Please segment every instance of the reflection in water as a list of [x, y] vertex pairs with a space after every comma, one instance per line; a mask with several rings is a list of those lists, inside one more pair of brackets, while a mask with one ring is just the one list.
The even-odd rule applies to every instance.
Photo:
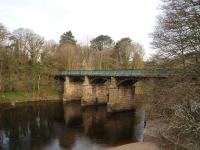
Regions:
[[134, 129], [135, 133], [132, 135], [134, 135], [134, 139], [140, 142], [142, 142], [144, 138], [144, 134], [145, 120], [145, 113], [143, 112], [136, 112], [135, 114], [134, 121], [135, 119], [135, 124]]
[[34, 149], [43, 150], [59, 150], [63, 149], [84, 150], [90, 149], [97, 150], [102, 149], [107, 146], [118, 145], [136, 141], [143, 141], [144, 113], [124, 112], [109, 114], [107, 112], [106, 106], [98, 106], [91, 107], [81, 108], [80, 102], [71, 103], [63, 104], [55, 102], [50, 102], [43, 104], [39, 103], [31, 104], [26, 104], [20, 105], [10, 108], [0, 110], [0, 149], [11, 150], [19, 150], [17, 149], [24, 150]]
[[48, 103], [46, 104], [39, 104], [19, 105], [15, 107], [8, 109], [3, 110], [1, 113], [0, 127], [2, 140], [1, 141], [0, 147], [4, 149], [11, 149], [13, 150], [18, 149], [22, 150], [35, 149], [39, 149], [39, 147], [43, 145], [48, 144], [51, 139], [57, 134], [54, 130], [56, 122], [63, 122], [62, 114], [63, 114], [62, 108], [60, 104], [58, 103]]
[[68, 103], [64, 104], [64, 117], [66, 125], [74, 127], [72, 126], [74, 126], [78, 125], [82, 123], [81, 108], [80, 102], [75, 101], [77, 102]]
[[118, 142], [122, 142], [123, 143], [125, 141], [132, 141], [133, 131], [134, 120], [133, 116], [133, 112], [122, 112], [124, 113], [120, 113], [112, 114], [112, 115], [108, 117], [106, 125], [108, 134], [107, 135], [108, 137], [107, 141], [110, 142], [108, 143], [114, 145], [118, 143]]
[[102, 145], [95, 143], [92, 142], [88, 137], [84, 136], [81, 136], [77, 138], [75, 143], [73, 147], [72, 146], [72, 150], [103, 150], [104, 147]]
[[84, 133], [93, 140], [97, 142], [101, 142], [101, 140], [105, 138], [106, 129], [105, 127], [106, 111], [106, 107], [98, 106], [100, 107], [87, 107], [84, 109], [82, 114], [83, 118]]

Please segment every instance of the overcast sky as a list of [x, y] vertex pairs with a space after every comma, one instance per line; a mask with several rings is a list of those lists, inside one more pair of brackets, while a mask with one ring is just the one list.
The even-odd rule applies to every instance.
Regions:
[[42, 35], [47, 40], [54, 39], [55, 41], [59, 41], [60, 36], [63, 32], [71, 30], [75, 37], [78, 41], [80, 43], [88, 44], [91, 39], [101, 34], [108, 35], [112, 37], [112, 39], [116, 41], [124, 37], [130, 37], [133, 41], [138, 42], [144, 46], [146, 57], [147, 57], [154, 52], [150, 45], [151, 40], [148, 33], [151, 33], [156, 23], [156, 17], [159, 13], [158, 8], [160, 0], [0, 0], [0, 22], [4, 24], [10, 31], [21, 27], [25, 28], [29, 28], [38, 34]]

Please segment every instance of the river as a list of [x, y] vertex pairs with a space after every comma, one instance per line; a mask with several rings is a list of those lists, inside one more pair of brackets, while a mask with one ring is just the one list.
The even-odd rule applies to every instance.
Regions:
[[12, 106], [0, 108], [0, 149], [7, 150], [66, 150], [100, 150], [106, 148], [143, 140], [144, 124], [144, 113], [135, 111], [130, 111], [114, 113], [107, 113], [106, 106], [93, 106], [82, 108], [79, 102], [68, 103], [64, 104], [60, 102], [33, 102], [35, 103], [23, 104], [17, 104], [16, 106]]

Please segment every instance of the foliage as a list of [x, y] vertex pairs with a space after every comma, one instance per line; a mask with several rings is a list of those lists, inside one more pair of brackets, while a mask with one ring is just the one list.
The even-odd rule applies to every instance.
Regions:
[[90, 45], [91, 43], [90, 47], [96, 49], [100, 51], [104, 49], [112, 48], [113, 47], [113, 43], [114, 43], [110, 36], [106, 35], [100, 35], [90, 41]]
[[73, 35], [71, 31], [67, 31], [69, 32], [65, 32], [61, 35], [60, 40], [60, 44], [64, 43], [73, 44], [71, 45], [76, 45], [76, 41], [74, 36]]
[[130, 38], [123, 38], [117, 42], [115, 46], [116, 53], [119, 61], [121, 64], [125, 66], [126, 69], [127, 67], [128, 69], [130, 60], [132, 49], [133, 51], [132, 40]]
[[131, 39], [128, 37], [124, 38], [123, 38], [116, 43], [115, 48], [115, 54], [114, 52], [115, 57], [116, 57], [123, 68], [129, 69], [131, 68], [136, 69], [140, 69], [144, 67], [143, 64], [143, 50], [141, 45], [137, 43], [133, 43]]
[[[6, 34], [8, 38], [5, 38], [3, 42], [5, 44], [0, 44], [0, 72], [0, 78], [1, 86], [0, 91], [5, 92], [10, 92], [35, 93], [40, 94], [41, 89], [40, 86], [43, 88], [50, 88], [50, 89], [54, 87], [54, 85], [48, 85], [53, 83], [54, 81], [49, 72], [50, 68], [49, 64], [48, 59], [50, 54], [46, 52], [46, 45], [44, 45], [44, 39], [40, 36], [29, 29], [19, 28], [12, 33]], [[48, 46], [48, 51], [52, 50]], [[15, 96], [11, 96], [11, 98], [15, 99]]]
[[[60, 71], [69, 69], [73, 70], [82, 69], [108, 69], [135, 68], [140, 68], [141, 64], [143, 64], [142, 52], [142, 48], [139, 44], [133, 43], [130, 38], [130, 45], [126, 45], [126, 42], [120, 42], [114, 47], [114, 42], [109, 35], [101, 35], [92, 40], [91, 41], [91, 48], [86, 46], [81, 46], [77, 44], [71, 31], [66, 32], [61, 35], [60, 43], [58, 44], [53, 41], [45, 41], [44, 38], [39, 35], [33, 31], [29, 29], [20, 28], [16, 30], [12, 33], [8, 32], [5, 27], [1, 24], [0, 29], [1, 30], [0, 35], [1, 40], [0, 45], [0, 91], [3, 93], [13, 93], [17, 92], [26, 93], [30, 93], [30, 95], [40, 98], [41, 97], [47, 97], [60, 90], [58, 82], [54, 80], [54, 75]], [[121, 52], [118, 53], [120, 58], [124, 57], [123, 52], [129, 51], [129, 49], [125, 49], [130, 46], [131, 47], [126, 58], [131, 58], [126, 60], [128, 65], [115, 57], [116, 55], [116, 48]], [[15, 96], [10, 96], [10, 98], [16, 99]], [[127, 41], [125, 39], [121, 41]], [[93, 50], [95, 49], [99, 51]], [[16, 97], [20, 97], [19, 95]]]

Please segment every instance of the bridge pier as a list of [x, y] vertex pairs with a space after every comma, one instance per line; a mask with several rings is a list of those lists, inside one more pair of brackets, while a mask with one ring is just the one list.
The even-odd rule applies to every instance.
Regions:
[[134, 91], [135, 87], [133, 85], [125, 86], [122, 85], [118, 85], [118, 82], [115, 77], [111, 77], [111, 79], [109, 91], [109, 100], [107, 106], [107, 110], [108, 112], [112, 112], [124, 110], [128, 110], [133, 108], [134, 96]]
[[64, 86], [63, 95], [63, 101], [66, 101], [70, 99], [70, 94], [71, 96], [70, 92], [72, 91], [69, 90], [70, 84], [69, 77], [67, 76], [65, 76]]
[[93, 89], [93, 96], [95, 100], [96, 105], [97, 104], [107, 104], [108, 100], [108, 78], [101, 77], [101, 78], [98, 77], [94, 78], [96, 77], [92, 78], [91, 82]]
[[84, 78], [84, 80], [82, 93], [81, 104], [83, 106], [95, 105], [100, 104], [106, 104], [108, 100], [108, 89], [106, 84], [104, 83], [107, 81], [100, 82], [100, 83], [94, 79], [92, 81], [92, 79], [87, 77], [86, 75]]
[[95, 104], [95, 100], [93, 94], [94, 89], [93, 89], [92, 85], [91, 85], [88, 77], [86, 75], [84, 78], [83, 86], [82, 84], [83, 88], [82, 92], [81, 105], [84, 106], [93, 105]]
[[95, 90], [95, 95], [96, 103], [99, 104], [107, 104], [108, 100], [108, 90], [107, 85], [103, 84], [98, 85], [98, 84], [94, 86]]
[[67, 76], [65, 76], [64, 87], [63, 96], [63, 100], [64, 102], [69, 101], [80, 100], [82, 96], [82, 86], [80, 81], [76, 81], [72, 80], [73, 79]]

